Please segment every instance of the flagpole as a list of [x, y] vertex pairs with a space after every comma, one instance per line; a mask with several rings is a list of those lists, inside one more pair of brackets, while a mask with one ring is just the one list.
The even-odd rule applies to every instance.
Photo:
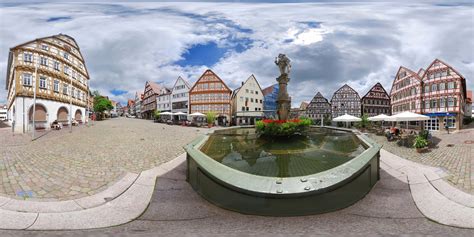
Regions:
[[[32, 140], [34, 140], [35, 136], [35, 121], [36, 103], [37, 85], [38, 69], [38, 65], [36, 61], [35, 63], [35, 68], [34, 85], [33, 91], [34, 91], [33, 105], [32, 118], [33, 121], [32, 122], [33, 131], [32, 132]], [[37, 59], [39, 59], [39, 54], [38, 57]]]

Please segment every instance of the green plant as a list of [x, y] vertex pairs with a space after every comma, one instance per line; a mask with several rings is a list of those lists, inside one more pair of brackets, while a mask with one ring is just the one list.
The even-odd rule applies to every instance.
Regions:
[[324, 115], [324, 120], [323, 122], [325, 126], [330, 126], [332, 124], [332, 120], [329, 115]]
[[428, 146], [428, 141], [421, 136], [419, 134], [415, 139], [413, 146], [413, 147], [418, 149], [419, 148], [423, 148], [427, 146]]
[[368, 115], [364, 114], [366, 115], [364, 115], [361, 117], [361, 121], [357, 123], [356, 122], [356, 127], [359, 128], [367, 128], [370, 123], [370, 121], [368, 119]]
[[158, 110], [155, 110], [154, 112], [154, 116], [157, 121], [160, 117], [160, 113], [162, 113]]
[[312, 120], [303, 118], [304, 119], [282, 120], [272, 120], [268, 119], [259, 121], [257, 121], [256, 125], [256, 129], [259, 134], [267, 136], [273, 136], [278, 137], [289, 136], [301, 133], [312, 124]]
[[213, 112], [207, 112], [206, 115], [207, 123], [209, 124], [213, 124], [215, 122], [216, 118], [216, 114]]
[[420, 136], [426, 140], [427, 140], [429, 135], [429, 131], [427, 130], [423, 130], [419, 132], [419, 136]]

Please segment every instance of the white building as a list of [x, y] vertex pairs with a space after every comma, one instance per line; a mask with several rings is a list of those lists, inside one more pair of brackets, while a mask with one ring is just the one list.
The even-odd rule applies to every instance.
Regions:
[[263, 118], [263, 100], [264, 98], [262, 90], [259, 84], [254, 75], [251, 75], [246, 81], [242, 83], [242, 86], [233, 91], [232, 98], [232, 120], [233, 124], [238, 125], [254, 125], [257, 119]]
[[[33, 119], [35, 123], [35, 129], [49, 129], [52, 122], [56, 120], [64, 125], [69, 125], [71, 120], [76, 120], [80, 123], [86, 121], [87, 96], [89, 92], [89, 75], [85, 65], [83, 57], [75, 40], [69, 36], [61, 34], [37, 39], [19, 45], [10, 49], [7, 68], [6, 88], [8, 92], [7, 115], [9, 124], [13, 126], [15, 132], [25, 132], [33, 130]], [[36, 93], [36, 104], [33, 106], [34, 97]], [[33, 107], [35, 111], [33, 116]]]
[[162, 87], [159, 92], [159, 95], [157, 95], [156, 100], [156, 110], [160, 111], [161, 112], [171, 112], [171, 99], [170, 101], [171, 95], [171, 91], [170, 89], [166, 87]]
[[0, 121], [8, 120], [7, 119], [7, 106], [5, 105], [0, 105]]
[[191, 87], [188, 83], [187, 81], [180, 77], [178, 77], [172, 89], [171, 96], [171, 112], [175, 113], [178, 112], [188, 113], [189, 97], [189, 91]]

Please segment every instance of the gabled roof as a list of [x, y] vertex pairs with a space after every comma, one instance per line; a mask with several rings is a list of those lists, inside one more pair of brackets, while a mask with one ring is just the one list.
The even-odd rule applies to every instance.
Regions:
[[252, 79], [256, 81], [257, 85], [260, 90], [262, 94], [263, 95], [264, 95], [261, 87], [258, 81], [254, 75], [255, 74], [251, 74], [242, 85], [242, 86], [241, 86], [234, 90], [232, 94], [232, 98], [234, 98], [238, 92], [239, 92], [241, 87], [246, 84], [248, 81]]
[[304, 101], [302, 102], [301, 103], [299, 108], [302, 110], [304, 110], [308, 107], [309, 103]]
[[390, 91], [390, 95], [392, 94], [394, 83], [400, 79], [398, 78], [401, 71], [405, 71], [406, 72], [410, 75], [417, 79], [421, 82], [421, 77], [416, 73], [412, 70], [406, 67], [402, 66], [400, 66], [397, 72], [393, 81], [392, 82], [391, 90]]
[[207, 69], [199, 78], [190, 89], [191, 92], [194, 88], [206, 74], [211, 74], [217, 78], [224, 86], [228, 91], [232, 92], [232, 91], [219, 76], [212, 71], [213, 70]]
[[160, 94], [160, 89], [161, 89], [160, 85], [154, 82], [148, 81], [147, 81], [145, 85], [145, 89], [147, 86], [148, 85], [149, 85], [154, 93], [156, 94]]
[[311, 101], [310, 103], [316, 98], [322, 98], [328, 103], [329, 103], [328, 99], [327, 99], [318, 91]]
[[381, 84], [382, 83], [378, 82], [361, 98], [363, 99], [367, 97], [370, 97], [370, 92], [380, 92], [378, 91], [373, 90], [377, 87], [380, 87], [388, 98], [389, 100], [390, 98], [390, 97], [384, 88]]
[[435, 63], [440, 63], [444, 65], [453, 71], [462, 78], [464, 78], [460, 73], [451, 66], [443, 61], [437, 58], [427, 67], [427, 68], [424, 73], [422, 77], [420, 78], [423, 79], [426, 77], [427, 73]]
[[173, 91], [176, 85], [180, 80], [183, 81], [187, 88], [190, 89], [191, 87], [189, 83], [184, 79], [180, 76], [179, 75], [177, 79], [176, 79], [174, 84], [171, 90]]

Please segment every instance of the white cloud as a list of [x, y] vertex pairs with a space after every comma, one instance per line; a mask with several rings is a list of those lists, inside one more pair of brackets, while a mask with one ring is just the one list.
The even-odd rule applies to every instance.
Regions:
[[[29, 40], [62, 32], [74, 37], [80, 46], [90, 73], [92, 88], [123, 102], [128, 98], [133, 98], [136, 90], [142, 90], [146, 80], [162, 82], [170, 86], [179, 75], [194, 82], [207, 67], [201, 66], [178, 67], [174, 64], [191, 45], [214, 41], [220, 45], [227, 45], [232, 37], [248, 38], [254, 41], [247, 50], [240, 53], [230, 52], [211, 68], [234, 89], [251, 74], [255, 74], [263, 87], [275, 83], [278, 71], [272, 60], [279, 53], [287, 53], [293, 61], [292, 79], [289, 88], [295, 106], [301, 101], [309, 101], [319, 89], [329, 100], [334, 90], [346, 83], [354, 87], [362, 97], [373, 84], [380, 81], [388, 92], [394, 75], [400, 64], [416, 70], [420, 67], [425, 67], [435, 58], [439, 58], [451, 64], [467, 78], [469, 88], [473, 89], [474, 63], [473, 44], [472, 6], [439, 6], [428, 4], [363, 3], [346, 4], [246, 4], [210, 3], [139, 3], [101, 4], [79, 3], [74, 4], [48, 3], [44, 4], [0, 5], [0, 76], [6, 74], [7, 57], [9, 48]], [[125, 90], [129, 92], [116, 97], [109, 92], [113, 89]], [[45, 22], [49, 17], [71, 17], [61, 21]], [[305, 25], [300, 22], [319, 22], [319, 27]], [[6, 90], [0, 96], [0, 102], [5, 100]], [[0, 78], [0, 85], [5, 85], [5, 76]]]

